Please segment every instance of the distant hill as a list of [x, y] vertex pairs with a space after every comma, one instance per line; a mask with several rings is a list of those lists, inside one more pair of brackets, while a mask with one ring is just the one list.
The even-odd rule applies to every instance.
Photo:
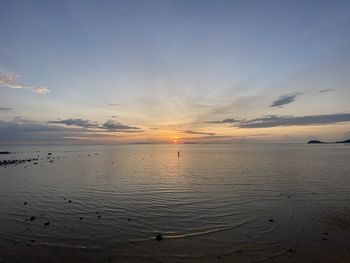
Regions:
[[322, 144], [329, 143], [327, 144], [334, 143], [350, 143], [350, 139], [342, 141], [330, 142], [324, 142], [317, 140], [312, 140], [308, 141], [308, 144]]

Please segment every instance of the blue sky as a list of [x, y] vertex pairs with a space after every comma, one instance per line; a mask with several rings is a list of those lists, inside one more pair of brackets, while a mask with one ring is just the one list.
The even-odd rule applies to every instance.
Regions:
[[[302, 141], [311, 138], [333, 139], [350, 137], [349, 120], [350, 106], [347, 99], [350, 94], [350, 51], [350, 2], [344, 1], [177, 1], [2, 1], [0, 12], [0, 140], [15, 143], [43, 141], [95, 142], [178, 141], [226, 142], [250, 140], [277, 141], [281, 140]], [[272, 117], [284, 121], [267, 128], [265, 123], [258, 128], [245, 123], [270, 122]], [[236, 122], [222, 122], [233, 118]]]

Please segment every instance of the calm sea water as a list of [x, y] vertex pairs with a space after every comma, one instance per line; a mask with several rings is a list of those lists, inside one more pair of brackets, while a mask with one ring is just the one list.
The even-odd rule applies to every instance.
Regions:
[[[129, 145], [107, 146], [42, 146], [0, 147], [0, 151], [5, 149], [17, 153], [9, 155], [0, 155], [0, 159], [15, 159], [38, 158], [37, 164], [30, 163], [0, 167], [0, 262], [350, 262], [350, 147], [343, 145], [324, 145], [272, 144], [268, 145]], [[159, 242], [155, 237], [160, 234], [163, 239]]]

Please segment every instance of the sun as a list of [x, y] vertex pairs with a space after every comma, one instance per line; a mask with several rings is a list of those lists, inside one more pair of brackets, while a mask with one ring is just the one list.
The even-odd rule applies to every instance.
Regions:
[[176, 144], [180, 143], [180, 141], [178, 137], [179, 136], [174, 136], [172, 139], [172, 143]]

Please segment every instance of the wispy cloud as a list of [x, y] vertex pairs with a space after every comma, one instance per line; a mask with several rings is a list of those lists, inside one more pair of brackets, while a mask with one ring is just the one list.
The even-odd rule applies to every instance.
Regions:
[[50, 92], [50, 90], [45, 87], [39, 87], [35, 88], [31, 88], [31, 91], [38, 94], [46, 94]]
[[205, 121], [205, 123], [218, 124], [223, 124], [232, 123], [236, 123], [240, 121], [235, 119], [229, 118], [227, 119], [222, 120], [210, 121]]
[[120, 106], [120, 104], [116, 103], [109, 103], [109, 106]]
[[9, 111], [14, 110], [12, 108], [8, 107], [0, 107], [0, 111]]
[[109, 120], [102, 124], [102, 127], [110, 131], [121, 131], [126, 132], [128, 130], [141, 130], [141, 128], [125, 125], [118, 122], [111, 120]]
[[321, 93], [326, 93], [334, 90], [330, 88], [329, 89], [325, 89], [318, 91]]
[[50, 92], [50, 91], [48, 88], [44, 87], [37, 87], [25, 84], [18, 82], [18, 78], [20, 78], [16, 75], [12, 75], [5, 73], [1, 73], [0, 71], [0, 86], [3, 87], [13, 89], [24, 89], [29, 90], [34, 93], [39, 94], [46, 94]]
[[297, 96], [301, 95], [301, 93], [299, 92], [295, 92], [293, 93], [287, 94], [279, 97], [279, 98], [272, 102], [273, 103], [269, 106], [272, 107], [282, 107], [284, 105], [291, 103], [295, 101]]
[[345, 122], [350, 122], [350, 113], [342, 113], [338, 114], [321, 115], [301, 116], [281, 116], [273, 115], [260, 118], [250, 119], [252, 120], [246, 120], [239, 122], [236, 126], [242, 128], [265, 128], [281, 126], [299, 126], [312, 125], [331, 124]]
[[67, 126], [73, 126], [87, 128], [96, 128], [100, 126], [96, 123], [89, 120], [79, 119], [66, 119], [64, 120], [50, 121], [47, 123], [52, 124], [63, 124]]
[[200, 135], [205, 135], [212, 136], [216, 135], [216, 133], [208, 132], [203, 132], [188, 130], [184, 130], [180, 132], [183, 133], [187, 134]]

